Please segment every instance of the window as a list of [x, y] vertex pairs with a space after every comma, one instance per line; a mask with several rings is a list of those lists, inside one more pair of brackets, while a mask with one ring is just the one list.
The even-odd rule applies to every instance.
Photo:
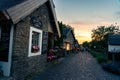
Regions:
[[30, 34], [29, 47], [29, 56], [28, 54], [29, 57], [32, 56], [40, 55], [41, 53], [42, 48], [41, 50], [42, 44], [42, 31], [38, 29], [31, 27], [30, 30]]

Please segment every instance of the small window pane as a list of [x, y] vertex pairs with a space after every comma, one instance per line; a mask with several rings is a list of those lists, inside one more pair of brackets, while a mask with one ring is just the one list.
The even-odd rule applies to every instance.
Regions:
[[34, 56], [41, 55], [42, 49], [41, 51], [42, 47], [42, 30], [34, 28], [35, 27], [30, 27], [30, 33], [29, 46], [29, 56], [28, 54], [29, 57]]
[[33, 31], [32, 32], [32, 48], [31, 52], [34, 53], [35, 53], [39, 52], [39, 48], [40, 46], [39, 45], [40, 33]]

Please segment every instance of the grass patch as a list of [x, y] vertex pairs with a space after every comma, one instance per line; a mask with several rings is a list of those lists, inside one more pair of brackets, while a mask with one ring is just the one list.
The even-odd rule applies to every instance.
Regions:
[[32, 76], [35, 76], [35, 73], [32, 73], [28, 75], [25, 77], [25, 80], [30, 80], [34, 77]]
[[94, 58], [95, 56], [96, 58], [97, 54], [95, 51], [90, 51], [90, 52]]
[[98, 52], [92, 51], [89, 52], [94, 56], [92, 57], [95, 57], [98, 62], [99, 63], [103, 63], [108, 61], [106, 56], [103, 54]]

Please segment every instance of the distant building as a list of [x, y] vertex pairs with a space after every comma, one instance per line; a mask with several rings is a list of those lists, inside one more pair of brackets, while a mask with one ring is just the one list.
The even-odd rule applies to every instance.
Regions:
[[64, 35], [63, 42], [64, 48], [69, 51], [73, 50], [75, 46], [75, 39], [76, 41], [73, 29], [70, 27], [66, 27], [64, 28], [63, 29], [63, 37]]
[[6, 76], [11, 76], [15, 79], [19, 78], [20, 79], [21, 79], [30, 74], [38, 72], [40, 69], [44, 68], [46, 64], [47, 56], [48, 49], [54, 47], [54, 41], [56, 36], [61, 36], [58, 25], [55, 12], [55, 8], [54, 4], [52, 0], [0, 0], [0, 66], [3, 72], [3, 75]]
[[108, 58], [112, 60], [115, 60], [120, 61], [120, 35], [110, 35], [108, 39]]
[[108, 41], [108, 52], [120, 52], [120, 35], [110, 35]]

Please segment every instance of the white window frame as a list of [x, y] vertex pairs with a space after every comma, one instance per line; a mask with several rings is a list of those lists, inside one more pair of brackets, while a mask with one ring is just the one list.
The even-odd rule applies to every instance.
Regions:
[[[41, 55], [42, 51], [42, 34], [43, 34], [42, 30], [40, 30], [31, 26], [30, 28], [30, 32], [29, 45], [29, 52], [28, 50], [29, 54], [28, 52], [28, 57], [34, 56]], [[31, 52], [32, 40], [32, 32], [34, 31], [40, 33], [39, 40], [40, 41], [39, 44], [39, 52], [35, 53], [33, 53]]]

